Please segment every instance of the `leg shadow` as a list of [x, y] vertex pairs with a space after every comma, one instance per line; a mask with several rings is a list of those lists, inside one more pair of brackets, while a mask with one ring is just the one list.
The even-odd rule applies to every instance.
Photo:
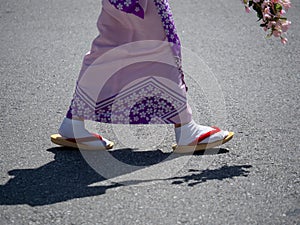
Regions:
[[104, 180], [104, 178], [95, 172], [83, 159], [79, 151], [73, 151], [69, 150], [63, 151], [59, 148], [53, 148], [48, 150], [55, 154], [55, 160], [35, 169], [29, 169], [13, 170], [8, 172], [9, 175], [14, 176], [5, 184], [0, 187], [0, 205], [6, 205], [27, 204], [31, 206], [35, 206], [46, 205], [64, 201], [71, 199], [104, 194], [107, 189], [116, 187], [121, 185], [117, 184], [108, 186], [90, 187], [87, 185]]
[[192, 170], [194, 169], [189, 170], [189, 175], [178, 177], [171, 178], [170, 180], [175, 180], [171, 183], [173, 184], [186, 184], [191, 187], [201, 183], [206, 182], [210, 180], [222, 180], [230, 178], [238, 177], [242, 176], [247, 177], [249, 173], [248, 169], [253, 167], [250, 165], [240, 165], [238, 166], [223, 166], [217, 169], [213, 169], [211, 170], [209, 169], [201, 171], [199, 170]]
[[[97, 186], [89, 186], [89, 185], [106, 180], [103, 176], [93, 170], [86, 162], [81, 153], [82, 152], [66, 148], [58, 147], [47, 150], [55, 154], [54, 160], [38, 168], [32, 169], [28, 169], [12, 170], [7, 173], [13, 177], [5, 184], [0, 186], [0, 205], [11, 205], [26, 204], [32, 206], [48, 205], [73, 199], [105, 194], [106, 190], [124, 185], [124, 184], [111, 183], [107, 185]], [[136, 151], [132, 149], [120, 149], [109, 152], [114, 158], [130, 165], [145, 166], [150, 166], [158, 163], [164, 160], [171, 160], [175, 157], [169, 157], [171, 153], [165, 153], [159, 150], [145, 151]], [[204, 172], [200, 175], [192, 175], [184, 177], [176, 177], [171, 179], [187, 182], [193, 180], [201, 183], [205, 179], [219, 179], [223, 176], [228, 178], [228, 172], [232, 172], [238, 175], [235, 170], [228, 169], [224, 172], [219, 171]], [[123, 171], [123, 174], [128, 174], [132, 171]], [[216, 154], [224, 153], [224, 151], [218, 151]], [[140, 183], [148, 181], [137, 181]], [[178, 155], [175, 158], [182, 156]], [[212, 175], [216, 173], [218, 175]]]

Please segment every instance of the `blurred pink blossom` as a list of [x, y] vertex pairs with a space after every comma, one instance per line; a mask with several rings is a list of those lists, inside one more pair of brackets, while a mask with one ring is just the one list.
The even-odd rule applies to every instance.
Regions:
[[266, 31], [270, 31], [267, 37], [273, 36], [281, 39], [282, 44], [286, 44], [288, 39], [282, 36], [290, 27], [291, 24], [292, 23], [282, 16], [287, 13], [286, 12], [291, 6], [291, 0], [241, 0], [245, 6], [245, 10], [248, 14], [251, 10], [251, 7], [257, 14], [257, 16], [261, 22], [260, 26]]
[[282, 44], [286, 44], [288, 40], [286, 39], [288, 38], [281, 38], [281, 42]]

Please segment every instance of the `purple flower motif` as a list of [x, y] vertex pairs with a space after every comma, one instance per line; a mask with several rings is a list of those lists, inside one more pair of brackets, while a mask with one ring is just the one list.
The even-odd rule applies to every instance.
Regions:
[[144, 11], [142, 7], [140, 5], [138, 0], [110, 0], [110, 3], [117, 9], [127, 13], [133, 14], [143, 19], [144, 17]]

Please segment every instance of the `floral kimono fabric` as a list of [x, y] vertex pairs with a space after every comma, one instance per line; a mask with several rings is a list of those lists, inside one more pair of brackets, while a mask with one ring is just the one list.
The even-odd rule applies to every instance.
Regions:
[[124, 124], [164, 124], [184, 123], [191, 121], [191, 110], [186, 99], [186, 88], [181, 67], [180, 43], [169, 6], [168, 0], [102, 0], [102, 10], [97, 23], [100, 34], [92, 43], [91, 51], [84, 58], [82, 68], [77, 82], [76, 89], [67, 115], [68, 119], [73, 117], [107, 123]]

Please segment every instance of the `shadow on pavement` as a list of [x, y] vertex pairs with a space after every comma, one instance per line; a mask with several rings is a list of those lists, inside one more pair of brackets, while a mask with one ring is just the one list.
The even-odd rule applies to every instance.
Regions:
[[[38, 168], [32, 169], [28, 169], [12, 170], [7, 173], [13, 177], [5, 184], [0, 186], [0, 205], [10, 205], [27, 204], [31, 206], [36, 206], [47, 205], [74, 199], [105, 194], [106, 190], [124, 185], [125, 184], [111, 183], [109, 185], [97, 186], [88, 186], [94, 183], [104, 181], [106, 179], [93, 170], [86, 162], [79, 151], [75, 151], [70, 149], [57, 147], [47, 150], [55, 154], [55, 160], [48, 163]], [[238, 176], [247, 176], [248, 172], [244, 169], [252, 166], [229, 166], [213, 170], [203, 170], [205, 171], [190, 170], [193, 174], [181, 177], [169, 178], [165, 180], [174, 180], [171, 184], [178, 184], [187, 183], [190, 187], [209, 180], [216, 179], [221, 180], [226, 178], [230, 178]], [[166, 159], [171, 153], [165, 153], [159, 150], [149, 151], [135, 151], [131, 149], [121, 149], [110, 152], [114, 157], [124, 162], [134, 165], [142, 165], [146, 166], [155, 164]], [[228, 152], [224, 148], [219, 151], [212, 150], [211, 154], [220, 154]], [[133, 183], [143, 183], [149, 181], [133, 181]], [[132, 184], [129, 180], [128, 185]], [[209, 150], [206, 154], [210, 154]]]
[[209, 180], [220, 180], [242, 176], [247, 177], [249, 173], [248, 169], [252, 167], [251, 165], [240, 165], [238, 166], [224, 166], [217, 169], [207, 169], [203, 171], [197, 170], [189, 170], [189, 172], [193, 174], [180, 177], [176, 177], [169, 179], [172, 180], [176, 180], [171, 183], [173, 184], [181, 184], [185, 183], [189, 186], [194, 186], [201, 183], [205, 182]]

